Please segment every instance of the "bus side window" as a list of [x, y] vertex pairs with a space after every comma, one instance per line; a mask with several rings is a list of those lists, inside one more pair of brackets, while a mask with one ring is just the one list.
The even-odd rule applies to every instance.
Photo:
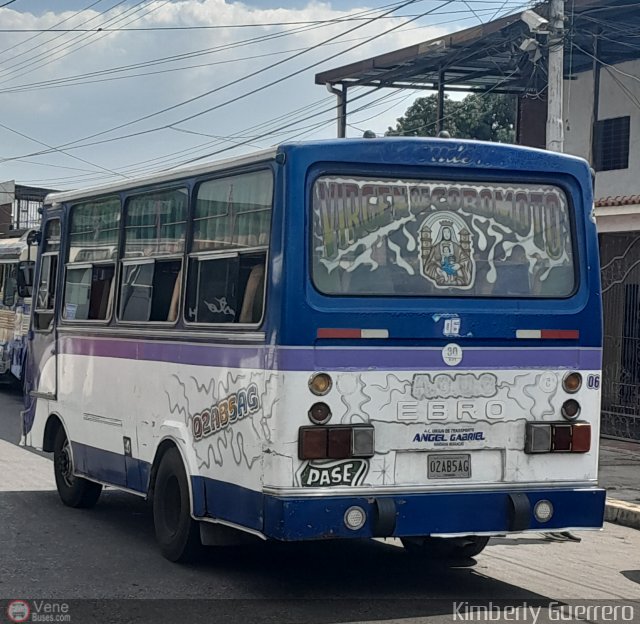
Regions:
[[273, 190], [273, 175], [270, 169], [253, 172], [237, 174], [204, 182], [198, 187], [195, 210], [192, 246], [189, 258], [185, 308], [185, 320], [189, 323], [224, 324], [258, 324], [263, 315], [266, 265], [269, 240]]
[[121, 296], [120, 319], [129, 322], [137, 321], [164, 322], [176, 320], [177, 316], [172, 310], [172, 306], [175, 290], [179, 285], [179, 276], [181, 272], [181, 260], [157, 260], [152, 262], [128, 264], [124, 266]]
[[142, 322], [175, 323], [178, 317], [179, 293], [181, 288], [183, 256], [185, 246], [188, 192], [184, 187], [138, 195], [128, 199], [125, 212], [125, 238], [122, 265], [118, 319], [125, 322]]
[[255, 324], [262, 319], [266, 256], [266, 252], [252, 254], [230, 254], [223, 257], [201, 258], [196, 257], [191, 260], [187, 288], [187, 299], [186, 314], [188, 322], [201, 323], [232, 323]]
[[42, 251], [39, 281], [36, 293], [34, 309], [34, 327], [38, 330], [46, 330], [50, 328], [53, 322], [56, 292], [56, 281], [58, 262], [58, 256], [60, 248], [60, 219], [51, 219], [46, 225]]
[[69, 246], [66, 269], [62, 315], [66, 321], [107, 321], [111, 315], [112, 293], [114, 286], [121, 206], [118, 196], [87, 202], [73, 206], [70, 211]]

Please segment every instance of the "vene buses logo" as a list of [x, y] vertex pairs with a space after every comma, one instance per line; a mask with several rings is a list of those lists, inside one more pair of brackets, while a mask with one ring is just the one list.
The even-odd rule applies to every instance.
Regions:
[[8, 618], [11, 622], [20, 623], [26, 622], [29, 619], [31, 612], [30, 606], [28, 602], [24, 600], [14, 600], [8, 603], [6, 614]]

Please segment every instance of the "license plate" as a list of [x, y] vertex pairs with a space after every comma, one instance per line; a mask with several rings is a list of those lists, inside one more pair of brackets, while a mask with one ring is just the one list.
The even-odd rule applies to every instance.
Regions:
[[428, 479], [445, 478], [471, 478], [470, 454], [432, 454], [428, 456]]

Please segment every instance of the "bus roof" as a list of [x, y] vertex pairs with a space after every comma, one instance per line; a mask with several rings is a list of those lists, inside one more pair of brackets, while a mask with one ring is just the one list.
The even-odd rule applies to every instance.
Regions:
[[[355, 138], [294, 142], [289, 142], [267, 149], [236, 157], [154, 174], [89, 188], [52, 193], [46, 196], [45, 204], [61, 203], [168, 182], [265, 161], [274, 158], [279, 150], [290, 148], [301, 148], [311, 150], [322, 160], [329, 154], [341, 159], [353, 160], [353, 155], [358, 153], [373, 161], [388, 164], [389, 158], [400, 153], [402, 160], [417, 156], [420, 164], [441, 164], [467, 165], [472, 167], [522, 170], [535, 169], [551, 171], [571, 169], [583, 175], [588, 171], [586, 161], [578, 157], [524, 146], [478, 141], [424, 137], [386, 137], [375, 139]], [[429, 151], [421, 152], [428, 145]]]
[[87, 197], [107, 194], [154, 184], [159, 184], [225, 169], [234, 166], [248, 165], [274, 158], [277, 152], [277, 148], [270, 148], [244, 155], [184, 168], [160, 172], [146, 176], [133, 178], [104, 185], [48, 194], [45, 199], [46, 205], [71, 201]]

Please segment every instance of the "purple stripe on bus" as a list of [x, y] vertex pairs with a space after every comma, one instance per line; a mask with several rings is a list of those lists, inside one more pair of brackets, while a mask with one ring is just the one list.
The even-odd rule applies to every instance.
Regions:
[[151, 342], [111, 339], [98, 339], [74, 337], [70, 338], [66, 337], [60, 340], [60, 352], [70, 354], [149, 361], [155, 361], [207, 366], [217, 366], [235, 368], [262, 368], [265, 354], [265, 347], [230, 347], [205, 344], [201, 345], [177, 343]]
[[351, 347], [314, 349], [305, 347], [227, 346], [204, 344], [192, 344], [114, 339], [97, 339], [86, 337], [65, 337], [60, 339], [60, 353], [149, 361], [156, 361], [206, 366], [214, 366], [234, 368], [260, 368], [295, 371], [308, 371], [321, 369], [348, 370], [439, 370], [472, 369], [555, 368], [597, 370], [601, 368], [602, 353], [600, 349], [558, 348], [531, 349], [521, 348], [463, 348], [463, 359], [457, 367], [449, 367], [443, 361], [440, 349], [410, 349], [392, 348], [360, 349]]
[[586, 349], [559, 349], [489, 348], [463, 349], [462, 361], [455, 367], [444, 364], [441, 349], [396, 349], [392, 348], [368, 349], [306, 349], [294, 350], [285, 348], [278, 351], [278, 365], [281, 370], [346, 369], [366, 370], [373, 367], [386, 370], [419, 369], [431, 369], [453, 370], [457, 368], [486, 370], [512, 368], [559, 368], [593, 370], [600, 370], [602, 357], [600, 350]]

